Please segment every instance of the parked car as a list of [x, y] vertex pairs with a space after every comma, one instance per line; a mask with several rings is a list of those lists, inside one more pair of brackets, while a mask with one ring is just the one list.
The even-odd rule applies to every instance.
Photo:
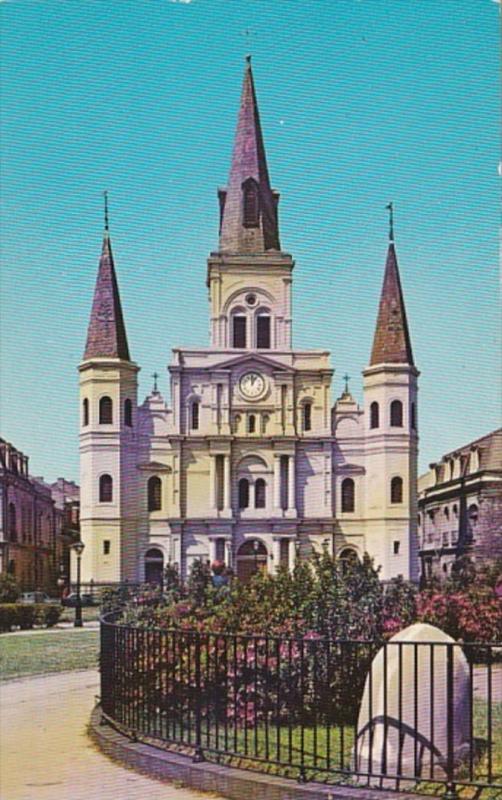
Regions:
[[24, 604], [47, 603], [51, 603], [56, 602], [45, 593], [40, 591], [34, 591], [32, 592], [26, 592], [21, 595], [20, 599], [20, 603]]
[[[92, 596], [94, 595], [87, 593], [81, 593], [81, 606], [93, 606], [98, 604], [98, 600]], [[77, 594], [78, 593], [74, 592], [63, 598], [62, 597], [61, 604], [66, 607], [75, 607], [77, 604]]]

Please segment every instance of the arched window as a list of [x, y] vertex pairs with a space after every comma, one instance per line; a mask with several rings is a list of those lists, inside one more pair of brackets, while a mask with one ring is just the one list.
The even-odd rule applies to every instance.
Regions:
[[391, 503], [403, 503], [403, 481], [401, 477], [392, 477], [391, 484]]
[[199, 430], [199, 401], [193, 401], [191, 405], [191, 412], [190, 425], [192, 430]]
[[[411, 426], [412, 430], [416, 430], [417, 427], [416, 422], [416, 407], [414, 402], [412, 402], [410, 408]], [[452, 467], [452, 472], [453, 470], [453, 465]]]
[[346, 478], [342, 481], [341, 490], [341, 500], [342, 512], [354, 512], [355, 506], [355, 487], [354, 480], [350, 478]]
[[248, 508], [249, 504], [249, 482], [245, 477], [239, 480], [238, 488], [238, 492], [239, 508], [242, 509]]
[[379, 403], [375, 401], [370, 404], [370, 429], [374, 429], [379, 427]]
[[86, 398], [84, 398], [82, 406], [82, 425], [84, 426], [88, 426], [89, 422], [89, 400]]
[[16, 508], [15, 504], [11, 502], [8, 508], [9, 530], [9, 537], [11, 542], [17, 542], [17, 521]]
[[132, 403], [130, 399], [126, 399], [124, 403], [124, 424], [129, 427], [132, 427]]
[[267, 314], [261, 313], [256, 316], [256, 345], [258, 349], [270, 349], [271, 345], [271, 317]]
[[302, 426], [304, 431], [310, 431], [312, 427], [312, 402], [307, 402], [303, 404], [302, 413]]
[[111, 502], [113, 497], [113, 481], [112, 477], [108, 474], [104, 474], [100, 476], [99, 483], [99, 502]]
[[99, 406], [99, 424], [112, 424], [113, 420], [113, 412], [112, 401], [110, 397], [105, 396], [100, 399]]
[[266, 504], [266, 484], [264, 479], [258, 478], [255, 483], [255, 508], [265, 508]]
[[256, 419], [255, 415], [251, 414], [248, 418], [248, 433], [255, 433], [256, 431]]
[[403, 408], [401, 400], [392, 400], [390, 407], [390, 425], [393, 427], [403, 427]]
[[161, 480], [158, 476], [153, 476], [149, 478], [147, 487], [148, 491], [148, 510], [149, 512], [161, 510], [162, 503], [161, 494], [162, 485]]
[[243, 196], [243, 223], [245, 227], [259, 227], [260, 206], [259, 188], [256, 182], [253, 178], [249, 178], [242, 184]]
[[247, 326], [247, 319], [245, 315], [241, 314], [234, 314], [232, 318], [232, 346], [235, 348], [246, 348], [247, 338], [246, 330]]

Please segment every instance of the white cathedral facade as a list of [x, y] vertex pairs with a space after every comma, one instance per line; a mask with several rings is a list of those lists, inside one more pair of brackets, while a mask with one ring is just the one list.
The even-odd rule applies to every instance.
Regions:
[[130, 357], [108, 231], [106, 227], [84, 357], [80, 367], [81, 536], [85, 544], [82, 563], [82, 581], [106, 582], [158, 580], [166, 563], [175, 562], [185, 577], [195, 559], [222, 560], [243, 580], [260, 567], [273, 573], [281, 564], [291, 569], [295, 561], [325, 547], [337, 557], [372, 555], [383, 579], [399, 576], [417, 578], [417, 383], [392, 232], [390, 239], [371, 359], [364, 372], [364, 406], [360, 407], [347, 390], [332, 406], [331, 387], [333, 372], [327, 351], [292, 349], [291, 293], [294, 261], [279, 245], [278, 196], [270, 184], [250, 62], [246, 67], [228, 187], [220, 192], [220, 236], [218, 250], [208, 256], [211, 337], [209, 347], [174, 349], [170, 367], [171, 397], [169, 406], [155, 387], [141, 405], [137, 402], [137, 366]]

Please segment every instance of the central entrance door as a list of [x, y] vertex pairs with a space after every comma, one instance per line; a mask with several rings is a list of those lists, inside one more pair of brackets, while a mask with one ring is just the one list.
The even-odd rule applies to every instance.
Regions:
[[264, 544], [258, 539], [252, 539], [243, 543], [239, 549], [237, 555], [237, 577], [244, 582], [248, 582], [254, 574], [261, 570], [266, 570], [267, 566], [267, 551]]
[[145, 582], [154, 585], [162, 585], [163, 577], [163, 570], [164, 564], [162, 552], [156, 548], [150, 548], [145, 555]]

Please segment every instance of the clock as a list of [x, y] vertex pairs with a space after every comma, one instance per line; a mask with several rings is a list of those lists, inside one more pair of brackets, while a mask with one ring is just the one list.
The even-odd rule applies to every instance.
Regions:
[[240, 391], [245, 398], [250, 399], [256, 399], [265, 391], [265, 380], [263, 376], [257, 372], [248, 372], [241, 376], [239, 384]]

